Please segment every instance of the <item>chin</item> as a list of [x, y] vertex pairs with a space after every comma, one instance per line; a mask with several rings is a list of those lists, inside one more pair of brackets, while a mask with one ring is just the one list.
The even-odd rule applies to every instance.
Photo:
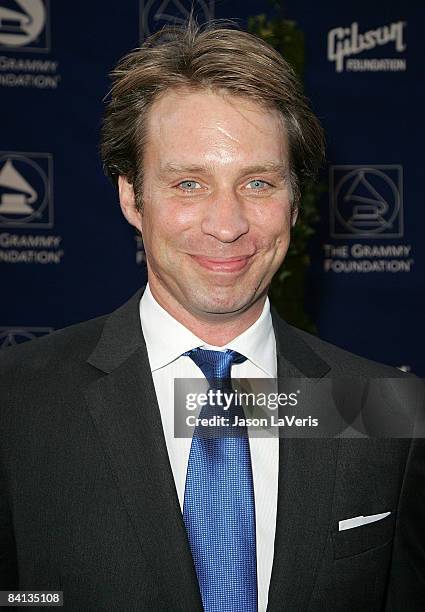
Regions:
[[237, 313], [246, 310], [254, 301], [254, 297], [247, 292], [241, 294], [237, 296], [233, 287], [231, 288], [227, 287], [222, 289], [214, 287], [208, 291], [202, 292], [197, 292], [191, 295], [189, 301], [192, 305], [194, 310], [200, 313], [211, 314], [226, 314]]

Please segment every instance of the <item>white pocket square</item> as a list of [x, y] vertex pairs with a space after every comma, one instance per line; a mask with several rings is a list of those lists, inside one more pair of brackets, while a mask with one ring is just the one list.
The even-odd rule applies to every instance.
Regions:
[[339, 531], [347, 530], [375, 522], [381, 520], [385, 518], [391, 514], [391, 512], [385, 512], [378, 514], [363, 516], [363, 515], [339, 521]]

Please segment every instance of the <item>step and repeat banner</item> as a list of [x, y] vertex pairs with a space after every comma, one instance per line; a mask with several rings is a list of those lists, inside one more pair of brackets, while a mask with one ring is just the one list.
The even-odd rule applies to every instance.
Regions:
[[[0, 0], [0, 95], [2, 116], [0, 138], [0, 347], [20, 343], [62, 327], [111, 311], [130, 296], [146, 279], [143, 245], [121, 216], [116, 193], [102, 173], [98, 147], [103, 101], [109, 86], [108, 73], [119, 58], [164, 24], [187, 19], [192, 2], [188, 0], [100, 0], [65, 2], [58, 0]], [[320, 222], [309, 249], [311, 260], [306, 289], [307, 309], [321, 337], [361, 355], [425, 376], [423, 345], [424, 313], [424, 280], [423, 111], [424, 105], [422, 44], [425, 13], [421, 3], [390, 0], [375, 7], [369, 0], [316, 3], [305, 0], [283, 2], [285, 19], [294, 22], [305, 38], [305, 90], [327, 133], [327, 163], [322, 179], [326, 187], [319, 203]], [[245, 28], [249, 17], [271, 11], [268, 1], [195, 0], [197, 19], [234, 18]]]

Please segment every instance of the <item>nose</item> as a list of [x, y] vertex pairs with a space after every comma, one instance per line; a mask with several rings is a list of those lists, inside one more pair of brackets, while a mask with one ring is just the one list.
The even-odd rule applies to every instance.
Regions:
[[224, 243], [230, 243], [235, 241], [240, 237], [249, 231], [249, 224], [244, 203], [233, 190], [229, 189], [220, 193], [216, 193], [214, 198], [207, 202], [201, 226], [202, 232], [207, 235], [212, 236], [220, 241]]

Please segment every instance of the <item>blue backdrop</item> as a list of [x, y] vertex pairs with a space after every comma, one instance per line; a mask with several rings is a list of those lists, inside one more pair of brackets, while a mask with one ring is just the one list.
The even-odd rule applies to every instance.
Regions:
[[[112, 310], [126, 299], [145, 279], [143, 252], [132, 230], [121, 216], [116, 193], [103, 176], [98, 151], [99, 130], [105, 97], [109, 84], [107, 74], [119, 58], [169, 19], [185, 19], [191, 2], [184, 0], [133, 0], [60, 3], [47, 0], [0, 0], [0, 91], [2, 115], [0, 145], [0, 263], [1, 269], [0, 346], [6, 346]], [[364, 356], [425, 375], [423, 355], [424, 297], [423, 127], [424, 100], [421, 45], [425, 12], [420, 3], [390, 0], [377, 6], [367, 0], [319, 3], [297, 0], [286, 4], [286, 18], [295, 21], [306, 37], [306, 91], [327, 132], [328, 160], [325, 176], [329, 188], [320, 202], [320, 227], [310, 246], [312, 263], [307, 284], [307, 307], [318, 328], [321, 337]], [[213, 17], [238, 18], [244, 25], [247, 16], [269, 11], [268, 3], [243, 0], [196, 0], [200, 21]]]

